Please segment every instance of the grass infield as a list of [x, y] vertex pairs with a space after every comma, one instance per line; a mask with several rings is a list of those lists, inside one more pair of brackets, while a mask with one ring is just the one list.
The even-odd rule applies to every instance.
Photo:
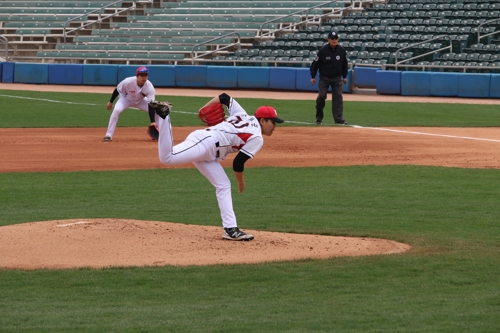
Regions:
[[[410, 244], [413, 248], [405, 254], [230, 266], [131, 268], [21, 271], [0, 269], [0, 332], [424, 332], [497, 332], [500, 325], [500, 237], [498, 196], [500, 170], [407, 166], [357, 166], [353, 167], [286, 168], [250, 168], [245, 171], [247, 186], [244, 194], [233, 193], [235, 209], [242, 229], [388, 238]], [[45, 173], [0, 173], [0, 225], [57, 219], [110, 217], [177, 222], [219, 226], [220, 219], [212, 186], [194, 169]], [[12, 95], [100, 105], [96, 107], [1, 97], [0, 120], [1, 127], [105, 127], [110, 116], [104, 105], [110, 95], [0, 91], [0, 95]], [[393, 122], [406, 126], [499, 126], [498, 107], [490, 106], [350, 102], [345, 104], [348, 122], [366, 126], [389, 126]], [[276, 106], [281, 117], [295, 121], [311, 121], [313, 101], [272, 101], [237, 99], [248, 111], [263, 103]], [[195, 112], [208, 98], [167, 98], [187, 112], [174, 114], [179, 126], [199, 125]], [[147, 114], [126, 110], [119, 119], [120, 126], [144, 126], [148, 121]]]

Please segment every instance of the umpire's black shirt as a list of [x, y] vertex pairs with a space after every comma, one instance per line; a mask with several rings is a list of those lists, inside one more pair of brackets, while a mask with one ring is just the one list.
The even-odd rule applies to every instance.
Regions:
[[341, 45], [337, 45], [334, 49], [328, 43], [319, 50], [316, 57], [312, 63], [310, 67], [310, 73], [312, 78], [315, 78], [319, 68], [320, 76], [331, 79], [340, 76], [346, 79], [348, 72], [348, 65], [346, 51]]

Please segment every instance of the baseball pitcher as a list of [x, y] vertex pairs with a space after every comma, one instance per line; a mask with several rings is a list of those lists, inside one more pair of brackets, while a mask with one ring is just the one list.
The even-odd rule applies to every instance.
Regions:
[[[233, 170], [238, 183], [238, 192], [242, 193], [245, 189], [244, 166], [247, 160], [254, 157], [262, 147], [264, 142], [263, 135], [271, 136], [277, 124], [284, 121], [277, 116], [276, 110], [270, 106], [262, 106], [257, 109], [254, 116], [248, 115], [238, 102], [228, 95], [224, 93], [215, 97], [199, 110], [199, 118], [212, 126], [192, 132], [183, 142], [174, 146], [170, 118], [170, 108], [165, 106], [156, 108], [156, 122], [159, 128], [158, 148], [160, 161], [164, 164], [172, 165], [192, 162], [201, 173], [209, 180], [216, 190], [216, 195], [221, 214], [223, 229], [223, 239], [234, 240], [251, 240], [255, 237], [239, 230], [233, 208], [230, 181], [219, 161], [225, 159], [228, 154], [237, 153], [233, 163]], [[224, 110], [220, 104], [225, 105], [229, 113], [229, 117], [224, 120]], [[214, 115], [214, 109], [219, 109], [222, 114]]]

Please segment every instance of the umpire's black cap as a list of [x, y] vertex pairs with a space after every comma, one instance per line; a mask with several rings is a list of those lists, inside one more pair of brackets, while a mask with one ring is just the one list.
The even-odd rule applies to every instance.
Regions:
[[331, 31], [328, 35], [328, 39], [337, 39], [339, 38], [337, 33], [333, 31]]

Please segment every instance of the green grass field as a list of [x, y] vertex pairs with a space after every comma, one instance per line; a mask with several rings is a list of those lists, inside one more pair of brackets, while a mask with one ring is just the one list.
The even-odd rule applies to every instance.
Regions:
[[[247, 168], [245, 172], [247, 187], [244, 194], [233, 196], [236, 214], [242, 229], [386, 238], [410, 244], [413, 248], [404, 254], [244, 265], [225, 265], [202, 267], [168, 267], [56, 270], [0, 270], [0, 332], [479, 332], [498, 332], [500, 328], [500, 239], [498, 192], [500, 185], [500, 170], [450, 168], [421, 166], [357, 166], [352, 167], [280, 168]], [[127, 218], [220, 226], [220, 219], [212, 186], [194, 169], [45, 173], [0, 173], [0, 226], [35, 221], [78, 218]], [[110, 94], [75, 94], [8, 91], [0, 90], [0, 127], [106, 127], [109, 117], [105, 104]], [[377, 103], [345, 102], [345, 116], [349, 123], [365, 126], [500, 126], [500, 108], [488, 105]], [[273, 105], [287, 122], [283, 126], [313, 125], [314, 101], [289, 101], [237, 99], [248, 111], [264, 104]], [[164, 97], [174, 103], [173, 126], [195, 126], [200, 124], [196, 112], [209, 98]], [[119, 126], [146, 126], [149, 122], [146, 113], [130, 110], [121, 114]]]

